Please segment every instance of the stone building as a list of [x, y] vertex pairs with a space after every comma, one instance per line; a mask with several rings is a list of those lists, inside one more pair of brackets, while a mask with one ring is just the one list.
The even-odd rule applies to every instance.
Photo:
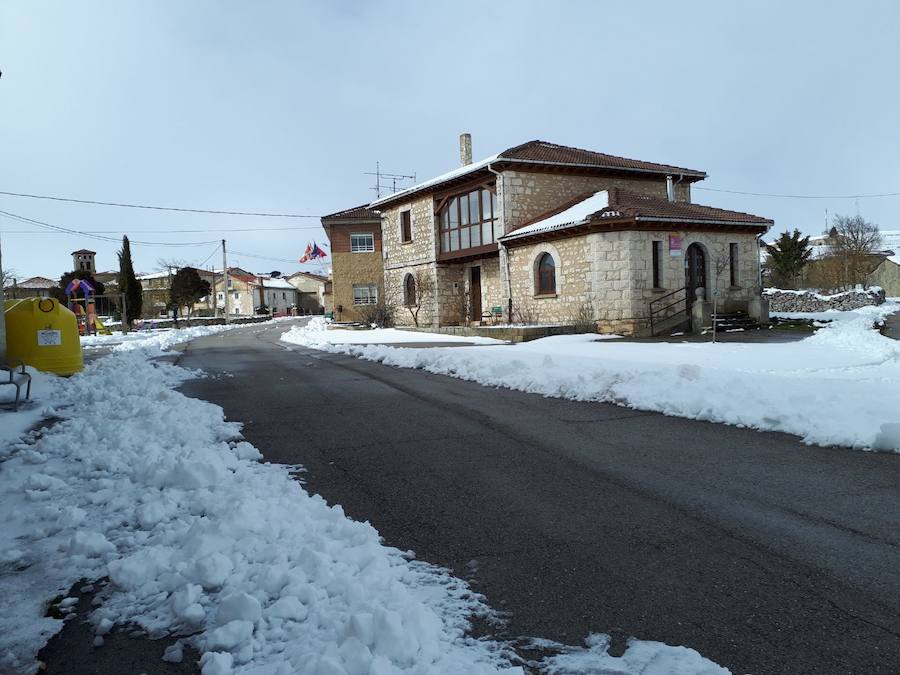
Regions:
[[[759, 294], [758, 239], [773, 223], [765, 218], [691, 203], [691, 185], [707, 176], [702, 171], [630, 159], [534, 140], [472, 164], [470, 136], [463, 134], [460, 144], [460, 168], [379, 200], [358, 211], [381, 213], [384, 287], [401, 291], [405, 304], [421, 303], [419, 325], [453, 325], [489, 322], [556, 323], [591, 320], [601, 332], [647, 332], [654, 314], [658, 324], [686, 317], [699, 288], [715, 295], [727, 310], [746, 310]], [[335, 294], [340, 277], [335, 240]], [[410, 313], [399, 312], [398, 321], [411, 323]]]
[[335, 319], [339, 321], [359, 321], [362, 317], [361, 310], [364, 306], [376, 304], [384, 292], [384, 262], [382, 258], [382, 221], [378, 211], [363, 205], [325, 216], [320, 221], [330, 241], [332, 260], [332, 273], [331, 302]]
[[298, 297], [297, 302], [298, 310], [305, 314], [321, 314], [331, 309], [326, 309], [326, 291], [330, 281], [328, 277], [308, 272], [299, 271], [284, 278], [296, 288]]
[[59, 282], [43, 277], [37, 276], [17, 282], [14, 278], [11, 284], [4, 289], [4, 294], [6, 299], [42, 298], [51, 297], [51, 290], [59, 287]]
[[87, 272], [92, 275], [96, 272], [95, 261], [96, 252], [86, 249], [83, 249], [72, 252], [73, 264], [73, 270], [80, 272]]

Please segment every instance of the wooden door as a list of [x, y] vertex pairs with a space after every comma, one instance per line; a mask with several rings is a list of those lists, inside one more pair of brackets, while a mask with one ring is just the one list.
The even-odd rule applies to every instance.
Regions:
[[701, 288], [707, 289], [706, 278], [706, 260], [704, 251], [700, 245], [693, 243], [687, 248], [685, 259], [685, 285], [687, 293], [688, 303], [688, 307], [696, 298], [696, 289]]
[[480, 267], [470, 267], [470, 321], [480, 321], [482, 317], [481, 286], [481, 271]]

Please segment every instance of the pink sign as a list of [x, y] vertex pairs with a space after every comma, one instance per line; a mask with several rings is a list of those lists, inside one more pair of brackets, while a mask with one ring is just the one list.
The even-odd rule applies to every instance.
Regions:
[[681, 256], [682, 252], [682, 238], [678, 235], [669, 235], [668, 239], [669, 243], [669, 248], [670, 256], [675, 257]]

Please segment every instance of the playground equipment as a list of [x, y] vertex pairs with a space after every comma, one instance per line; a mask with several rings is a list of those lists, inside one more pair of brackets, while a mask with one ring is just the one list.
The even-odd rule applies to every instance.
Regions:
[[[93, 297], [95, 290], [92, 284], [83, 279], [73, 278], [65, 288], [65, 293], [68, 299], [69, 308], [75, 315], [80, 335], [89, 335], [97, 333], [97, 321], [95, 303]], [[80, 290], [82, 298], [79, 302], [78, 294]]]
[[20, 300], [6, 300], [5, 307], [7, 342], [7, 362], [12, 363], [21, 361], [39, 370], [64, 375], [71, 375], [83, 369], [83, 359], [80, 343], [78, 324], [74, 313], [51, 298], [29, 298]]

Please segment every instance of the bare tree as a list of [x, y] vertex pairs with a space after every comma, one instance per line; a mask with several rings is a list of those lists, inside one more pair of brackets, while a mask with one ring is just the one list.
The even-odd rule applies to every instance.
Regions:
[[712, 339], [713, 343], [717, 341], [716, 318], [718, 314], [718, 302], [720, 291], [720, 279], [724, 272], [730, 268], [731, 262], [730, 250], [728, 245], [722, 244], [717, 247], [712, 256], [712, 266], [714, 274], [713, 304]]
[[829, 233], [830, 255], [837, 257], [842, 262], [844, 269], [844, 285], [848, 288], [860, 284], [865, 285], [867, 276], [873, 268], [872, 257], [878, 253], [882, 245], [882, 239], [878, 226], [867, 221], [859, 215], [853, 216], [836, 215], [833, 220], [833, 225]]
[[5, 268], [0, 270], [0, 284], [4, 288], [16, 281], [19, 277], [19, 273], [13, 268]]
[[419, 268], [413, 273], [403, 276], [403, 304], [409, 312], [415, 326], [419, 328], [419, 315], [423, 306], [431, 306], [435, 295], [435, 286], [433, 277], [423, 268]]

